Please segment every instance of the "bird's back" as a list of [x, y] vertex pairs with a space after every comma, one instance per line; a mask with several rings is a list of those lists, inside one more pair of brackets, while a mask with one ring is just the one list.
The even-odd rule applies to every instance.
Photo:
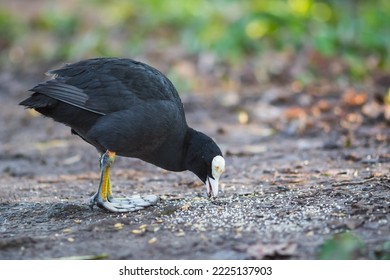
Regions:
[[182, 112], [182, 105], [178, 93], [170, 81], [160, 72], [156, 69], [143, 63], [129, 59], [109, 58], [99, 58], [95, 59], [84, 60], [73, 64], [69, 64], [59, 69], [48, 72], [53, 78], [34, 87], [31, 91], [36, 92], [80, 108], [103, 115], [129, 108], [134, 105], [139, 104], [143, 101], [150, 101], [169, 100], [176, 103]]
[[35, 93], [19, 104], [35, 109], [41, 113], [67, 125], [72, 126], [71, 116], [75, 116], [76, 112], [90, 119], [122, 110], [127, 110], [134, 106], [139, 106], [146, 103], [169, 101], [174, 103], [180, 117], [185, 119], [183, 107], [179, 95], [170, 81], [158, 70], [146, 64], [129, 59], [113, 58], [97, 58], [66, 65], [62, 68], [50, 71], [51, 79], [39, 84], [30, 90]]
[[[100, 150], [106, 149], [95, 139], [96, 135], [90, 136], [102, 127], [115, 126], [118, 134], [133, 140], [134, 146], [142, 144], [140, 139], [144, 139], [148, 133], [169, 138], [176, 134], [182, 139], [187, 127], [182, 103], [176, 90], [170, 81], [160, 72], [154, 68], [143, 63], [129, 59], [109, 58], [97, 58], [66, 65], [62, 68], [50, 72], [52, 79], [39, 84], [30, 90], [35, 93], [19, 104], [34, 109], [43, 114], [71, 127], [72, 131]], [[156, 142], [155, 146], [164, 139], [149, 139]], [[131, 156], [133, 152], [124, 150], [123, 154]], [[171, 131], [167, 132], [168, 125], [172, 126]]]

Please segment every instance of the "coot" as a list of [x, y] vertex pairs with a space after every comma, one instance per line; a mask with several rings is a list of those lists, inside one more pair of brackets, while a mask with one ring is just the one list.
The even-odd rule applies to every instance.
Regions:
[[199, 177], [206, 186], [206, 191], [209, 197], [218, 195], [218, 182], [225, 168], [225, 161], [217, 144], [208, 136], [187, 126], [182, 101], [171, 81], [156, 69], [146, 64], [129, 59], [119, 58], [97, 58], [66, 65], [60, 69], [49, 71], [52, 79], [41, 83], [30, 89], [34, 93], [19, 104], [34, 109], [38, 112], [70, 127], [72, 133], [77, 135], [97, 149], [100, 155], [101, 178], [97, 193], [90, 200], [91, 208], [95, 205], [112, 212], [127, 212], [142, 209], [157, 202], [158, 196], [151, 195], [116, 198], [112, 196], [110, 180], [110, 169], [116, 156], [132, 157], [140, 159], [170, 171], [191, 171]]

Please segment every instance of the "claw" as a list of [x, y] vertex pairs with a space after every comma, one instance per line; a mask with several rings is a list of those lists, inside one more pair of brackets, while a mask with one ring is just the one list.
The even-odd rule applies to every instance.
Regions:
[[97, 192], [95, 195], [91, 197], [89, 206], [90, 206], [91, 210], [95, 204], [100, 208], [107, 210], [111, 212], [120, 213], [127, 212], [131, 212], [144, 209], [145, 208], [154, 205], [159, 201], [159, 197], [154, 195], [144, 195], [146, 196], [135, 195], [130, 197], [118, 198], [111, 198], [107, 200], [100, 199]]

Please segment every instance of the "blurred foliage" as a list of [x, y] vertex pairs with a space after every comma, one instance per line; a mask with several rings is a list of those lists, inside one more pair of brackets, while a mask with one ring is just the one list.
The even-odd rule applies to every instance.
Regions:
[[390, 240], [388, 241], [387, 241], [381, 246], [378, 247], [376, 251], [376, 258], [382, 260], [390, 260]]
[[[319, 254], [319, 259], [326, 260], [347, 260], [356, 259], [360, 257], [358, 256], [364, 255], [363, 251], [369, 251], [368, 246], [361, 238], [352, 233], [347, 231], [348, 232], [344, 232], [336, 234], [322, 244]], [[377, 245], [373, 253], [370, 258], [374, 259], [383, 260], [390, 260], [390, 240], [380, 245]]]
[[332, 0], [276, 0], [272, 1], [250, 0], [244, 1], [222, 0], [209, 1], [205, 0], [184, 1], [170, 0], [159, 1], [155, 0], [133, 1], [124, 0], [108, 1], [101, 0], [37, 1], [12, 0], [0, 2], [0, 65], [20, 65], [42, 61], [74, 60], [97, 56], [114, 56], [131, 57], [153, 53], [175, 52], [177, 46], [190, 55], [209, 53], [213, 55], [220, 61], [232, 65], [244, 64], [245, 59], [251, 60], [272, 53], [282, 53], [294, 56], [303, 55], [311, 61], [304, 67], [315, 72], [317, 68], [331, 67], [325, 62], [330, 59], [338, 59], [343, 66], [345, 74], [351, 77], [360, 79], [374, 71], [385, 71], [389, 69], [390, 31], [390, 1], [384, 0], [369, 1], [349, 0], [340, 1]]
[[364, 242], [358, 237], [349, 232], [343, 232], [345, 233], [336, 234], [330, 239], [324, 242], [321, 249], [319, 257], [320, 259], [333, 260], [341, 260], [356, 259], [359, 253], [364, 247]]

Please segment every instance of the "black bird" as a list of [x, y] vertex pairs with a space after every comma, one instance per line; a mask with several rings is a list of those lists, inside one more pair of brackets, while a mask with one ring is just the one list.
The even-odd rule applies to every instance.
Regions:
[[72, 133], [77, 135], [97, 149], [100, 155], [101, 178], [97, 193], [90, 200], [91, 209], [94, 205], [113, 212], [127, 212], [142, 209], [157, 202], [158, 197], [153, 195], [121, 198], [113, 198], [110, 183], [110, 169], [117, 155], [138, 158], [170, 171], [192, 171], [205, 183], [208, 196], [217, 197], [219, 179], [225, 168], [225, 161], [219, 148], [210, 137], [189, 127], [186, 121], [182, 103], [175, 88], [169, 79], [156, 69], [146, 64], [129, 59], [117, 58], [97, 58], [66, 65], [62, 68], [48, 72], [53, 78], [33, 87], [31, 96], [19, 103], [28, 108], [33, 108], [38, 112], [70, 127]]

